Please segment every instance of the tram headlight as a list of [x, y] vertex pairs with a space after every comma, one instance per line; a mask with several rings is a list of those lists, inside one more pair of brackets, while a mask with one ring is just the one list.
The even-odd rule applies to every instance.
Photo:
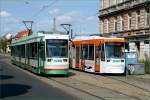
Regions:
[[63, 59], [64, 62], [67, 62], [67, 59]]
[[110, 62], [110, 60], [107, 60], [107, 62]]
[[46, 60], [49, 62], [50, 62], [53, 60], [51, 59]]
[[121, 60], [121, 62], [124, 62], [124, 60]]

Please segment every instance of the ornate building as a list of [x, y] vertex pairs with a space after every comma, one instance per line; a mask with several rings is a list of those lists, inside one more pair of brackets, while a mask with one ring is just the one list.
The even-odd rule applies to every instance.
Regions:
[[150, 0], [100, 0], [99, 21], [100, 19], [100, 33], [103, 34], [112, 34], [121, 37], [125, 37], [127, 41], [126, 45], [126, 49], [132, 50], [136, 50], [138, 52], [140, 60], [144, 60], [146, 57], [150, 57], [150, 10]]

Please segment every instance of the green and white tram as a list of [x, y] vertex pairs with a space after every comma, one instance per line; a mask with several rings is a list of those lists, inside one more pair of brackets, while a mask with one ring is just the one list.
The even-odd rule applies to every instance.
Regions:
[[11, 59], [12, 63], [23, 68], [30, 70], [35, 73], [41, 74], [59, 74], [66, 75], [68, 74], [69, 64], [69, 57], [68, 53], [69, 37], [68, 35], [56, 34], [51, 34], [37, 33], [17, 40], [13, 40], [11, 46]]

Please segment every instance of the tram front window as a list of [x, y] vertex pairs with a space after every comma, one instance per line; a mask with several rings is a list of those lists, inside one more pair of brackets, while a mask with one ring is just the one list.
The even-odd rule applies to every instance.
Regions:
[[68, 40], [62, 40], [50, 39], [52, 40], [47, 40], [47, 57], [60, 57], [58, 58], [62, 57], [60, 58], [68, 57]]
[[106, 57], [109, 58], [124, 58], [124, 43], [118, 42], [113, 42], [111, 43], [107, 43], [105, 44], [106, 48]]

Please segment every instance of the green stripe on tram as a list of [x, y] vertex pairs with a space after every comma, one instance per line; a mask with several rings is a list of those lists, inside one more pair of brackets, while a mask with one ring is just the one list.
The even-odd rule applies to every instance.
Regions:
[[41, 70], [41, 73], [46, 74], [51, 74], [55, 75], [56, 74], [60, 74], [67, 75], [68, 74], [68, 70]]
[[68, 73], [68, 69], [66, 70], [40, 70], [39, 72], [39, 69], [34, 69], [29, 65], [24, 64], [14, 60], [11, 60], [11, 62], [19, 67], [24, 68], [30, 70], [34, 73], [41, 74], [39, 73], [46, 74], [50, 74], [54, 75], [58, 74], [63, 75], [67, 75]]

